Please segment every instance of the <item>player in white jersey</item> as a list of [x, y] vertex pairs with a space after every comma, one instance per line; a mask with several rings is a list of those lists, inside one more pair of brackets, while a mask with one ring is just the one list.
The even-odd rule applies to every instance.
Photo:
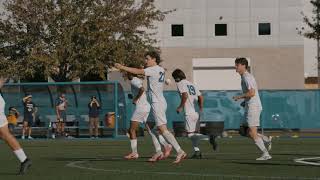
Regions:
[[[183, 151], [178, 143], [172, 133], [168, 131], [167, 127], [167, 123], [166, 114], [167, 104], [163, 94], [163, 91], [165, 79], [165, 72], [164, 68], [160, 67], [159, 65], [161, 61], [158, 53], [154, 51], [145, 53], [145, 61], [146, 69], [140, 69], [127, 67], [117, 63], [115, 66], [117, 68], [124, 71], [139, 75], [144, 75], [147, 77], [148, 89], [148, 95], [150, 99], [152, 109], [152, 113], [156, 121], [156, 125], [160, 132], [171, 145], [173, 146], [177, 153], [176, 159], [173, 163], [178, 163], [185, 158], [186, 158], [187, 154]], [[152, 157], [155, 161], [162, 157], [162, 153], [158, 152]]]
[[[135, 104], [135, 110], [132, 116], [131, 121], [129, 132], [130, 138], [131, 148], [132, 152], [124, 157], [124, 158], [129, 160], [133, 159], [137, 159], [139, 156], [137, 149], [137, 143], [136, 130], [138, 129], [139, 123], [145, 123], [148, 133], [151, 135], [154, 146], [155, 146], [156, 152], [160, 151], [161, 153], [161, 146], [154, 132], [150, 129], [148, 124], [146, 123], [150, 110], [150, 105], [147, 100], [147, 99], [143, 85], [143, 81], [139, 78], [129, 73], [127, 73], [127, 77], [130, 81], [131, 85], [131, 89], [133, 96], [133, 104]], [[167, 144], [163, 137], [159, 137], [162, 143], [166, 144], [164, 153], [168, 156], [170, 155], [171, 150], [171, 146]], [[165, 158], [164, 154], [161, 158]]]
[[[203, 105], [204, 99], [197, 87], [192, 83], [186, 80], [186, 76], [184, 72], [179, 69], [175, 69], [172, 74], [172, 76], [177, 84], [177, 88], [180, 94], [181, 98], [180, 104], [176, 110], [178, 114], [184, 110], [186, 123], [185, 128], [189, 138], [191, 139], [194, 152], [192, 159], [201, 159], [202, 155], [200, 150], [198, 146], [199, 146], [199, 140], [207, 138], [207, 136], [200, 134], [200, 117], [199, 112], [197, 112], [195, 108], [195, 104], [198, 104], [200, 113], [203, 111]], [[216, 150], [217, 144], [214, 137], [210, 137], [210, 142], [213, 146], [214, 150]]]
[[265, 136], [261, 134], [259, 134], [257, 130], [260, 125], [260, 116], [262, 109], [261, 101], [259, 96], [258, 87], [254, 77], [248, 72], [248, 62], [246, 58], [237, 58], [235, 61], [236, 72], [241, 75], [241, 83], [243, 94], [232, 98], [236, 101], [241, 99], [245, 99], [243, 105], [245, 109], [245, 126], [248, 126], [248, 134], [254, 141], [257, 146], [263, 153], [261, 157], [255, 160], [268, 160], [272, 158], [269, 154], [268, 150], [265, 146], [265, 142], [269, 145], [269, 149], [271, 149], [271, 138]]
[[[5, 113], [5, 102], [1, 94], [0, 96], [0, 135], [1, 139], [5, 141], [9, 146], [12, 150], [21, 163], [19, 174], [21, 175], [26, 173], [28, 169], [31, 165], [31, 160], [28, 159], [24, 152], [19, 143], [16, 139], [10, 132], [8, 128], [8, 122]], [[0, 78], [0, 88], [2, 88], [2, 87], [6, 81], [6, 78]]]

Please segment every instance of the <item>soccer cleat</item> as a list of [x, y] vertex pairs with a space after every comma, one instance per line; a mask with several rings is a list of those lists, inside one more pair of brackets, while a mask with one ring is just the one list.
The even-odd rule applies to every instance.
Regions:
[[169, 157], [171, 153], [172, 149], [172, 145], [168, 145], [164, 147], [164, 153], [163, 151], [164, 157], [163, 158], [165, 159]]
[[272, 136], [269, 136], [269, 140], [267, 143], [266, 141], [266, 145], [269, 152], [272, 148]]
[[29, 140], [33, 140], [34, 138], [30, 136], [28, 136], [28, 138]]
[[55, 134], [52, 134], [52, 139], [55, 139], [56, 138]]
[[161, 160], [165, 157], [164, 156], [162, 152], [158, 153], [157, 153], [152, 156], [148, 161], [149, 162], [155, 162], [159, 160]]
[[127, 155], [124, 157], [124, 158], [128, 160], [134, 160], [139, 158], [139, 157], [138, 153], [131, 153]]
[[189, 158], [192, 159], [202, 159], [202, 155], [200, 151], [195, 151], [194, 154]]
[[24, 162], [21, 163], [19, 173], [17, 174], [21, 175], [25, 174], [29, 168], [30, 168], [32, 164], [31, 160], [27, 158]]
[[260, 161], [268, 160], [272, 158], [269, 154], [263, 154], [263, 155], [255, 160]]
[[210, 140], [209, 141], [212, 146], [212, 147], [214, 151], [217, 151], [218, 147], [217, 141], [216, 140], [216, 136], [210, 135]]
[[184, 151], [181, 150], [178, 154], [175, 161], [172, 163], [177, 164], [179, 163], [188, 156], [187, 155]]

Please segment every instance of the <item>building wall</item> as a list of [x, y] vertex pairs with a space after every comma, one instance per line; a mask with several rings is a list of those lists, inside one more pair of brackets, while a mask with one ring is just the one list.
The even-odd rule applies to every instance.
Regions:
[[[162, 50], [163, 66], [167, 68], [169, 76], [173, 69], [178, 67], [184, 70], [189, 78], [193, 78], [192, 58], [229, 58], [242, 56], [250, 58], [252, 67], [260, 88], [265, 89], [304, 89], [304, 38], [299, 35], [296, 28], [302, 26], [301, 12], [304, 6], [304, 0], [195, 0], [156, 0], [156, 5], [162, 10], [176, 10], [167, 16], [165, 20], [157, 25], [159, 28], [157, 38], [160, 40], [159, 45]], [[184, 37], [171, 37], [171, 24], [184, 24]], [[271, 23], [271, 35], [261, 36], [258, 35], [258, 23]], [[214, 24], [226, 23], [228, 36], [215, 36]], [[174, 84], [167, 89], [175, 89]], [[210, 83], [210, 78], [216, 77], [208, 77], [208, 83]]]
[[[267, 48], [207, 48], [209, 49], [201, 48], [163, 48], [162, 50], [163, 66], [168, 69], [167, 78], [171, 76], [171, 72], [176, 68], [183, 69], [187, 75], [187, 78], [193, 80], [193, 75], [192, 58], [224, 58], [237, 57], [241, 56], [250, 58], [254, 76], [255, 76], [260, 89], [304, 89], [304, 83], [303, 54], [303, 46], [300, 47]], [[166, 89], [174, 89], [177, 87], [173, 84]], [[222, 77], [207, 77], [210, 84], [210, 78], [224, 78]]]
[[[161, 41], [159, 45], [166, 48], [171, 47], [216, 48], [232, 48], [265, 47], [300, 46], [304, 44], [303, 39], [297, 32], [296, 28], [302, 25], [301, 13], [303, 5], [302, 0], [214, 0], [156, 0], [157, 5], [162, 11], [176, 9], [176, 11], [166, 16], [166, 20], [158, 24], [159, 28], [157, 38]], [[228, 36], [224, 37], [214, 37], [214, 24], [225, 23], [228, 25]], [[271, 35], [267, 36], [258, 36], [258, 23], [263, 23], [266, 22], [271, 23]], [[171, 24], [184, 24], [184, 37], [171, 37]]]

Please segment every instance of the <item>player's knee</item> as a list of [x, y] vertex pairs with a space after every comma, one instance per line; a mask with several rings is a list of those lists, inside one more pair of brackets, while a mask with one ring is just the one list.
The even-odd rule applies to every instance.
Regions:
[[249, 129], [248, 133], [249, 135], [252, 139], [256, 139], [257, 137], [257, 132], [255, 130], [251, 129]]
[[161, 135], [162, 134], [163, 134], [167, 132], [168, 130], [165, 126], [161, 126], [159, 127], [158, 128], [158, 129]]
[[136, 129], [134, 128], [130, 128], [128, 133], [131, 135], [134, 135], [136, 131]]

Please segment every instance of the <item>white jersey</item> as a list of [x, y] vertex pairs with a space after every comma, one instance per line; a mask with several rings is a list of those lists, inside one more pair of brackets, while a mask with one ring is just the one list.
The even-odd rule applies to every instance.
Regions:
[[262, 109], [262, 107], [259, 95], [258, 87], [254, 77], [253, 76], [253, 75], [248, 72], [245, 72], [241, 77], [241, 85], [243, 93], [247, 93], [249, 90], [250, 89], [254, 89], [255, 91], [255, 96], [254, 96], [251, 98], [246, 98], [245, 101], [246, 105], [250, 107], [258, 107]]
[[192, 83], [186, 80], [181, 80], [181, 81], [177, 83], [177, 87], [180, 94], [185, 93], [189, 94], [188, 95], [188, 98], [184, 106], [184, 108], [186, 115], [192, 115], [196, 113], [195, 106], [195, 102], [196, 104], [198, 100], [198, 96], [202, 95], [201, 94], [197, 87]]
[[145, 69], [144, 68], [145, 76], [147, 76], [148, 91], [148, 95], [151, 103], [161, 103], [166, 104], [166, 101], [164, 97], [163, 93], [165, 78], [165, 72], [164, 68], [161, 67], [157, 65], [155, 66], [149, 67]]
[[[134, 78], [131, 81], [131, 90], [134, 97], [136, 97], [139, 93], [140, 88], [143, 87], [143, 81], [140, 79], [136, 77], [132, 77]], [[141, 97], [139, 99], [136, 104], [138, 106], [144, 106], [149, 104], [147, 100], [146, 94], [144, 92]]]
[[5, 113], [5, 102], [1, 94], [0, 95], [0, 128], [1, 128], [7, 125], [8, 123]]

